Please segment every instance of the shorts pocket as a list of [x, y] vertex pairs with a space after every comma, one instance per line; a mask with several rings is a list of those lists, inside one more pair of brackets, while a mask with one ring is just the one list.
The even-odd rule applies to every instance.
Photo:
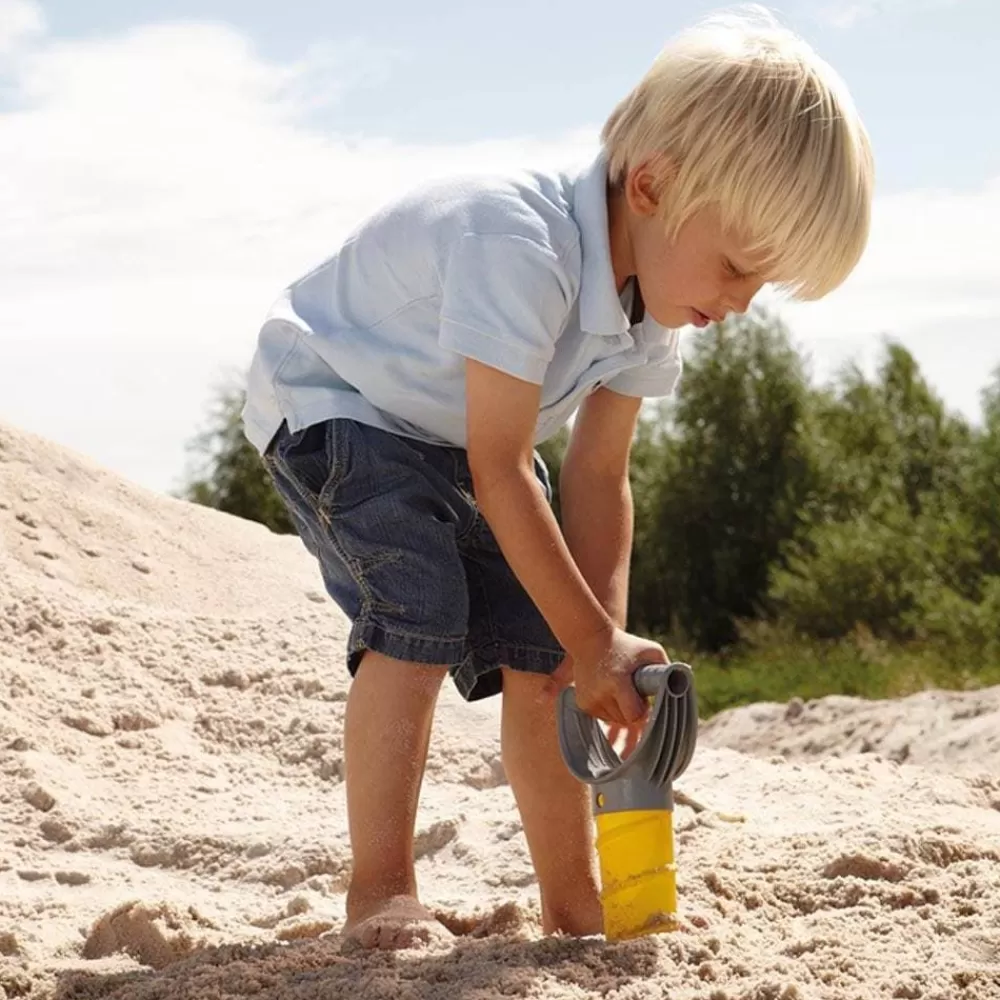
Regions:
[[348, 458], [343, 420], [327, 420], [293, 432], [283, 431], [273, 450], [272, 459], [278, 471], [314, 509], [329, 508], [335, 491], [348, 472]]

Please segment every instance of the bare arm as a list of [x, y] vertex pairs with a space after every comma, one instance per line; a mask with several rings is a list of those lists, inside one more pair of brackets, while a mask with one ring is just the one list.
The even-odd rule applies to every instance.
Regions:
[[633, 530], [633, 504], [628, 472], [630, 451], [641, 400], [600, 388], [588, 398], [579, 411], [562, 468], [560, 486], [563, 531], [573, 557], [596, 597], [619, 628], [625, 628], [627, 616], [628, 586]]
[[[619, 725], [629, 725], [643, 716], [645, 707], [630, 677], [642, 664], [667, 661], [660, 645], [628, 634], [617, 625], [574, 558], [535, 475], [533, 465], [533, 442], [540, 402], [540, 387], [470, 360], [467, 364], [467, 401], [468, 453], [477, 501], [511, 567], [572, 660], [578, 703], [584, 711]], [[598, 554], [598, 544], [582, 542], [581, 549], [587, 570], [600, 590], [613, 595], [621, 579], [620, 568], [608, 573], [606, 557]], [[578, 536], [589, 534], [580, 518]], [[620, 551], [624, 538], [614, 546]]]
[[540, 405], [540, 386], [513, 377], [469, 359], [467, 363], [467, 448], [477, 501], [511, 567], [551, 627], [561, 645], [574, 657], [587, 657], [594, 648], [606, 642], [615, 625], [591, 589], [572, 556], [533, 468], [533, 438]]

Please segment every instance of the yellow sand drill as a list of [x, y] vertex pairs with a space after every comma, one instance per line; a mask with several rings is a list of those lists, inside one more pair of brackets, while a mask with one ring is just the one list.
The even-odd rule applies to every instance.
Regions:
[[633, 753], [623, 762], [597, 721], [578, 709], [573, 688], [567, 688], [560, 696], [558, 716], [560, 746], [565, 764], [578, 779], [591, 786], [601, 878], [605, 936], [610, 940], [622, 940], [676, 929], [677, 897], [673, 829], [673, 781], [684, 772], [692, 759], [697, 737], [697, 709], [692, 669], [685, 663], [643, 667], [634, 674], [635, 687], [651, 706], [644, 731]]

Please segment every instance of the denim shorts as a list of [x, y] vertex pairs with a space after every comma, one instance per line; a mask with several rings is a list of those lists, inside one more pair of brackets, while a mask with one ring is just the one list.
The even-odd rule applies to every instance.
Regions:
[[[318, 560], [327, 591], [352, 622], [347, 651], [347, 667], [354, 677], [366, 650], [372, 649], [399, 660], [447, 666], [458, 690], [468, 702], [497, 694], [502, 688], [502, 668], [550, 675], [565, 655], [547, 623], [510, 568], [476, 503], [465, 449], [426, 444], [349, 419], [336, 418], [290, 433], [284, 423], [264, 453], [265, 464], [307, 550]], [[545, 464], [536, 453], [534, 467], [550, 501], [551, 489]]]

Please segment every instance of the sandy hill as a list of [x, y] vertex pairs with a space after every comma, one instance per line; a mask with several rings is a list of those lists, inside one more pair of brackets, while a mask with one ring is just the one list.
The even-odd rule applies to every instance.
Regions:
[[349, 863], [342, 782], [341, 721], [348, 680], [341, 655], [346, 624], [323, 593], [318, 573], [296, 539], [276, 537], [259, 526], [144, 491], [39, 437], [0, 424], [0, 997], [85, 1000], [390, 998], [394, 1000], [483, 1000], [500, 996], [557, 1000], [794, 1000], [874, 997], [981, 1000], [1000, 996], [1000, 699], [997, 692], [919, 697], [885, 705], [830, 698], [809, 705], [755, 706], [718, 717], [706, 731], [681, 788], [692, 804], [676, 810], [683, 931], [627, 944], [540, 937], [531, 866], [499, 758], [496, 704], [466, 706], [447, 688], [438, 716], [418, 828], [419, 875], [426, 901], [452, 915], [458, 941], [390, 955], [341, 954], [338, 935]]

